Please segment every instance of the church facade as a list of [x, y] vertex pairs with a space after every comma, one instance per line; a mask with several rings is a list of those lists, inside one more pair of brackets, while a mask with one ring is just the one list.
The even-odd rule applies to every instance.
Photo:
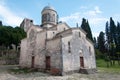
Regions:
[[59, 74], [64, 75], [68, 73], [75, 72], [80, 72], [84, 71], [85, 72], [90, 73], [95, 71], [96, 67], [95, 53], [93, 44], [90, 40], [86, 38], [86, 32], [80, 28], [77, 27], [71, 28], [64, 22], [58, 22], [58, 15], [54, 8], [50, 6], [45, 6], [47, 7], [44, 7], [41, 13], [42, 15], [42, 24], [40, 25], [34, 25], [32, 20], [25, 18], [21, 24], [20, 23], [20, 27], [24, 28], [27, 34], [27, 36], [25, 39], [21, 40], [21, 47], [20, 58], [19, 63], [20, 67], [35, 68], [42, 70], [48, 71], [52, 74]]

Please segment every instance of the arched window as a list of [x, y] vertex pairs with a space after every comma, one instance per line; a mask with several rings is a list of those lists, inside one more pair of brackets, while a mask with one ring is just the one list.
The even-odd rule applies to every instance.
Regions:
[[52, 21], [55, 22], [55, 14], [53, 14]]
[[81, 37], [81, 33], [79, 31], [79, 37]]
[[71, 53], [70, 41], [69, 43], [68, 41], [68, 53]]
[[50, 14], [48, 12], [47, 17], [47, 21], [50, 21]]
[[46, 21], [47, 15], [48, 14], [43, 14], [42, 17], [42, 23]]
[[92, 54], [90, 45], [89, 47], [89, 51], [90, 55]]
[[42, 24], [44, 21], [44, 15], [42, 15]]

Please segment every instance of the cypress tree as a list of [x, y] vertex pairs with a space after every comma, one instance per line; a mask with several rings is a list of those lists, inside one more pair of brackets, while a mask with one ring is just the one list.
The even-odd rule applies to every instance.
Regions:
[[115, 43], [116, 45], [116, 26], [111, 16], [110, 18], [110, 41], [111, 43]]
[[82, 20], [81, 28], [86, 31], [87, 30], [86, 27], [86, 19], [84, 17]]
[[93, 38], [94, 46], [97, 50], [98, 47], [96, 38], [95, 37]]
[[88, 30], [87, 35], [88, 39], [89, 38], [92, 42], [93, 40], [91, 29], [88, 21], [87, 19], [86, 25]]
[[117, 34], [117, 39], [116, 52], [118, 60], [118, 64], [120, 65], [120, 23], [118, 21], [117, 26], [117, 30], [116, 30], [117, 32], [116, 36]]
[[2, 21], [0, 21], [0, 26], [2, 26]]
[[100, 32], [98, 39], [98, 46], [99, 52], [100, 50], [103, 54], [105, 51], [105, 40], [104, 33], [102, 32]]
[[105, 34], [106, 32], [106, 37], [105, 48], [107, 52], [106, 55], [107, 56], [106, 59], [109, 60], [110, 60], [110, 27], [108, 21], [106, 23]]
[[88, 19], [87, 22], [85, 18], [83, 18], [82, 21], [81, 28], [87, 33], [86, 37], [90, 39], [92, 42], [93, 40], [91, 29], [89, 25]]
[[116, 48], [117, 52], [120, 52], [120, 23], [118, 21], [117, 26], [116, 33], [117, 41]]

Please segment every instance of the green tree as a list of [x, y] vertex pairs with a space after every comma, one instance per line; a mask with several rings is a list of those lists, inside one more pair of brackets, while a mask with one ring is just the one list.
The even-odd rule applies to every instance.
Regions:
[[19, 27], [16, 27], [14, 28], [10, 26], [0, 26], [0, 46], [4, 46], [2, 45], [6, 46], [6, 48], [11, 46], [11, 44], [16, 44], [14, 45], [18, 46], [21, 40], [22, 39], [26, 37], [26, 32], [25, 34], [24, 30]]
[[112, 43], [116, 43], [114, 44], [118, 43], [116, 41], [116, 26], [113, 19], [112, 18], [111, 16], [110, 19], [110, 42]]
[[1, 26], [0, 29], [0, 45], [5, 45], [6, 47], [10, 45], [11, 43], [10, 39], [11, 35], [10, 29], [7, 29], [9, 28], [5, 26]]
[[112, 18], [111, 16], [110, 19], [110, 52], [111, 58], [113, 61], [112, 65], [113, 64], [115, 63], [114, 59], [115, 61], [116, 53], [116, 47], [117, 43], [116, 36], [117, 38], [116, 33], [116, 26], [113, 19]]
[[116, 35], [117, 42], [116, 47], [116, 51], [119, 52], [120, 52], [120, 23], [118, 22], [117, 24]]
[[12, 36], [13, 40], [12, 43], [16, 45], [17, 46], [18, 46], [21, 40], [22, 39], [26, 37], [26, 32], [25, 34], [24, 30], [19, 27], [15, 27], [13, 30], [13, 32]]
[[108, 20], [106, 23], [105, 34], [106, 32], [106, 37], [107, 45], [111, 44], [110, 43], [110, 30]]
[[88, 39], [89, 38], [92, 42], [93, 40], [91, 29], [89, 25], [88, 19], [87, 21], [84, 17], [82, 20], [81, 28], [88, 34], [86, 35]]
[[111, 16], [110, 18], [110, 23], [106, 22], [106, 32], [105, 30], [106, 34], [106, 37], [107, 49], [108, 52], [107, 53], [110, 59], [111, 64], [112, 66], [115, 62], [115, 58], [116, 59], [118, 55], [116, 54], [119, 52], [117, 52], [119, 45], [118, 47], [119, 43], [118, 39], [119, 31], [119, 25], [118, 23], [117, 28], [114, 21]]
[[120, 23], [118, 21], [117, 26], [116, 32], [117, 38], [117, 43], [116, 48], [116, 52], [118, 60], [118, 64], [120, 65]]
[[105, 53], [105, 40], [104, 33], [102, 32], [100, 32], [98, 39], [98, 47], [99, 51], [102, 51], [100, 52]]
[[2, 21], [0, 21], [0, 26], [2, 26]]
[[97, 50], [98, 47], [96, 38], [94, 37], [93, 40], [94, 46]]

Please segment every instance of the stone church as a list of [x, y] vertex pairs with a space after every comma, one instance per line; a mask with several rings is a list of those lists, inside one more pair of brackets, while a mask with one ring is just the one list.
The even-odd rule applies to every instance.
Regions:
[[20, 67], [25, 68], [23, 67], [32, 68], [36, 68], [42, 70], [44, 70], [52, 74], [57, 74], [64, 75], [72, 72], [83, 72], [90, 73], [95, 71], [96, 67], [95, 53], [93, 43], [87, 38], [86, 37], [86, 32], [80, 28], [76, 27], [71, 28], [67, 23], [63, 22], [58, 22], [58, 15], [54, 8], [50, 6], [45, 6], [47, 7], [44, 7], [41, 13], [41, 25], [35, 25], [33, 24], [33, 20], [25, 18], [21, 24], [20, 23], [20, 27], [24, 29], [26, 31], [27, 35], [27, 37], [26, 38], [21, 40], [21, 46], [20, 59], [19, 63]]

